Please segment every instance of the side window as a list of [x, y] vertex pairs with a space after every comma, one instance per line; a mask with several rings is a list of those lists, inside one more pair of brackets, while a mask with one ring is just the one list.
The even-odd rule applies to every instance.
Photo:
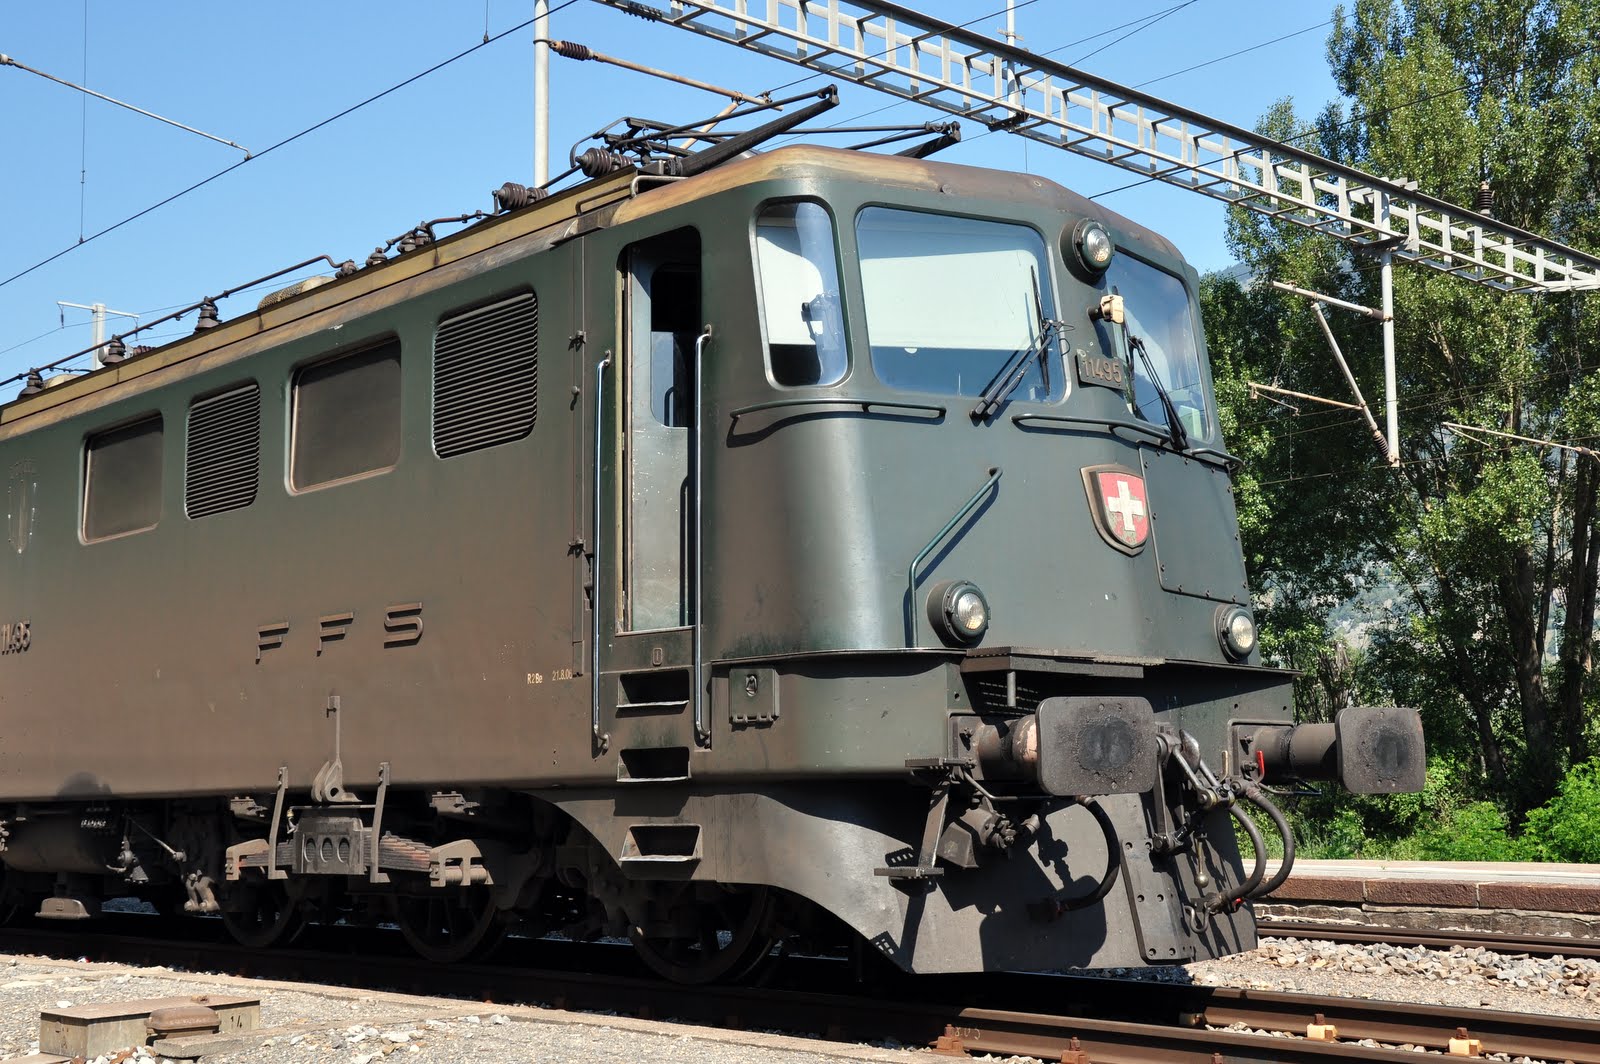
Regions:
[[757, 218], [755, 237], [758, 283], [769, 363], [775, 383], [786, 386], [827, 385], [843, 380], [848, 366], [832, 221], [826, 207], [812, 202], [790, 202], [766, 206]]
[[163, 422], [160, 414], [87, 437], [85, 448], [85, 469], [82, 534], [86, 541], [102, 540], [153, 528], [158, 524], [161, 512]]
[[693, 419], [692, 360], [696, 339], [701, 329], [700, 308], [700, 273], [697, 265], [670, 263], [657, 266], [645, 276], [649, 306], [649, 376], [648, 385], [652, 413], [660, 424], [672, 428], [690, 427]]
[[434, 347], [433, 388], [433, 436], [435, 452], [441, 459], [522, 439], [531, 433], [537, 415], [538, 303], [535, 294], [529, 293], [444, 319], [437, 329]]
[[194, 519], [245, 507], [256, 501], [260, 466], [260, 388], [255, 382], [193, 403], [189, 411], [185, 458], [185, 507], [188, 518]]
[[400, 342], [393, 340], [376, 347], [324, 361], [302, 369], [294, 378], [291, 483], [294, 490], [303, 490], [390, 469], [398, 462], [401, 442]]

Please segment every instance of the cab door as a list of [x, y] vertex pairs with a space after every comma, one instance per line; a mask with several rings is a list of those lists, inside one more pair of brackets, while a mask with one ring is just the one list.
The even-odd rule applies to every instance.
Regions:
[[681, 230], [631, 246], [621, 258], [622, 332], [617, 360], [617, 431], [611, 435], [621, 515], [616, 581], [608, 602], [615, 629], [600, 672], [600, 726], [617, 753], [619, 781], [662, 781], [689, 778], [689, 753], [698, 743], [693, 692], [697, 590], [695, 490], [696, 342], [702, 330], [701, 256], [698, 235]]

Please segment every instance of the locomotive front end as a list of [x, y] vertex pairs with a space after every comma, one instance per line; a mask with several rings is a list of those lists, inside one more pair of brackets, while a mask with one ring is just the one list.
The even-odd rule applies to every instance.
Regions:
[[1265, 786], [1287, 779], [1336, 779], [1361, 791], [1420, 787], [1423, 747], [1414, 711], [1349, 708], [1331, 725], [1293, 725], [1291, 674], [1261, 664], [1198, 314], [1195, 273], [1165, 240], [1050, 183], [1022, 175], [795, 149], [773, 153], [724, 213], [747, 211], [754, 312], [706, 307], [714, 328], [704, 369], [704, 632], [713, 736], [691, 759], [704, 787], [763, 784], [718, 812], [709, 792], [677, 819], [719, 822], [727, 853], [702, 852], [696, 876], [776, 885], [830, 910], [893, 961], [915, 972], [1172, 963], [1250, 948], [1255, 929], [1243, 902], [1283, 881], [1265, 876], [1266, 839], [1289, 830]]

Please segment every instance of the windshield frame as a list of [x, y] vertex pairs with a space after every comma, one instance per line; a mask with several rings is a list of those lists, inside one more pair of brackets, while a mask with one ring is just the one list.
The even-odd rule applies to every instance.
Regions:
[[[1171, 378], [1171, 358], [1159, 358], [1153, 349], [1150, 360], [1166, 371], [1159, 382], [1181, 414], [1197, 407], [1183, 400], [1184, 393], [1199, 389], [1201, 423], [1199, 427], [1184, 419], [1183, 431], [1191, 442], [1220, 443], [1220, 423], [1207, 346], [1194, 285], [1188, 276], [1118, 244], [1110, 267], [1096, 280], [1095, 289], [1101, 296], [1113, 293], [1113, 275], [1121, 264], [1130, 262], [1151, 272], [1158, 278], [1174, 283], [1183, 296], [1182, 306], [1190, 343], [1188, 353], [1193, 359], [1193, 382], [1181, 386]], [[1130, 416], [1165, 430], [1168, 420], [1153, 386], [1142, 404], [1137, 401], [1136, 390], [1143, 381], [1148, 388], [1149, 374], [1140, 358], [1133, 355], [1125, 399]], [[1136, 324], [1140, 302], [1120, 289], [1127, 321], [1118, 330], [1124, 337], [1137, 336], [1149, 347], [1165, 352], [1164, 344], [1170, 340], [1170, 332], [1158, 341], [1146, 322], [1143, 329]], [[1104, 322], [1096, 321], [1094, 332], [1101, 349], [1126, 365], [1132, 351], [1116, 349], [1115, 335]]]
[[[862, 247], [863, 217], [874, 211], [1026, 231], [1035, 244], [1028, 248], [1036, 268], [1040, 311], [1047, 322], [1058, 318], [1061, 305], [1057, 258], [1052, 237], [1031, 220], [1001, 213], [939, 210], [897, 201], [870, 200], [861, 203], [854, 211], [849, 235], [853, 243], [853, 284], [860, 300], [860, 331], [857, 337], [864, 353], [860, 364], [869, 367], [876, 382], [895, 393], [937, 396], [956, 399], [977, 399], [1024, 349], [979, 348], [996, 356], [992, 374], [975, 377], [973, 382], [962, 381], [958, 389], [923, 386], [886, 374], [872, 343], [872, 309], [875, 301], [864, 264], [869, 260]], [[1004, 405], [1019, 403], [1056, 407], [1067, 400], [1075, 387], [1067, 346], [1052, 328], [1040, 335], [1035, 322], [1030, 321], [1031, 367], [1024, 378], [1042, 385], [1041, 373], [1048, 378], [1048, 388], [1043, 397], [1029, 396], [1026, 384], [1013, 390]], [[1033, 292], [1031, 282], [1020, 289], [1017, 295], [1032, 306]], [[1042, 341], [1049, 364], [1047, 372], [1039, 368], [1038, 346]]]

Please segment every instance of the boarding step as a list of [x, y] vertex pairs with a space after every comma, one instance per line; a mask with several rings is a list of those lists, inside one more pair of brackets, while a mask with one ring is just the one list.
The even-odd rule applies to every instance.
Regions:
[[642, 824], [631, 826], [626, 833], [618, 862], [627, 874], [636, 878], [649, 878], [663, 875], [670, 878], [673, 871], [693, 867], [701, 860], [701, 826], [697, 824]]
[[690, 670], [682, 668], [654, 668], [647, 670], [616, 674], [616, 713], [618, 717], [680, 714], [687, 711], [691, 704], [692, 683]]
[[685, 746], [665, 747], [625, 748], [619, 751], [617, 767], [617, 779], [619, 783], [634, 784], [686, 783], [691, 777], [690, 747]]

